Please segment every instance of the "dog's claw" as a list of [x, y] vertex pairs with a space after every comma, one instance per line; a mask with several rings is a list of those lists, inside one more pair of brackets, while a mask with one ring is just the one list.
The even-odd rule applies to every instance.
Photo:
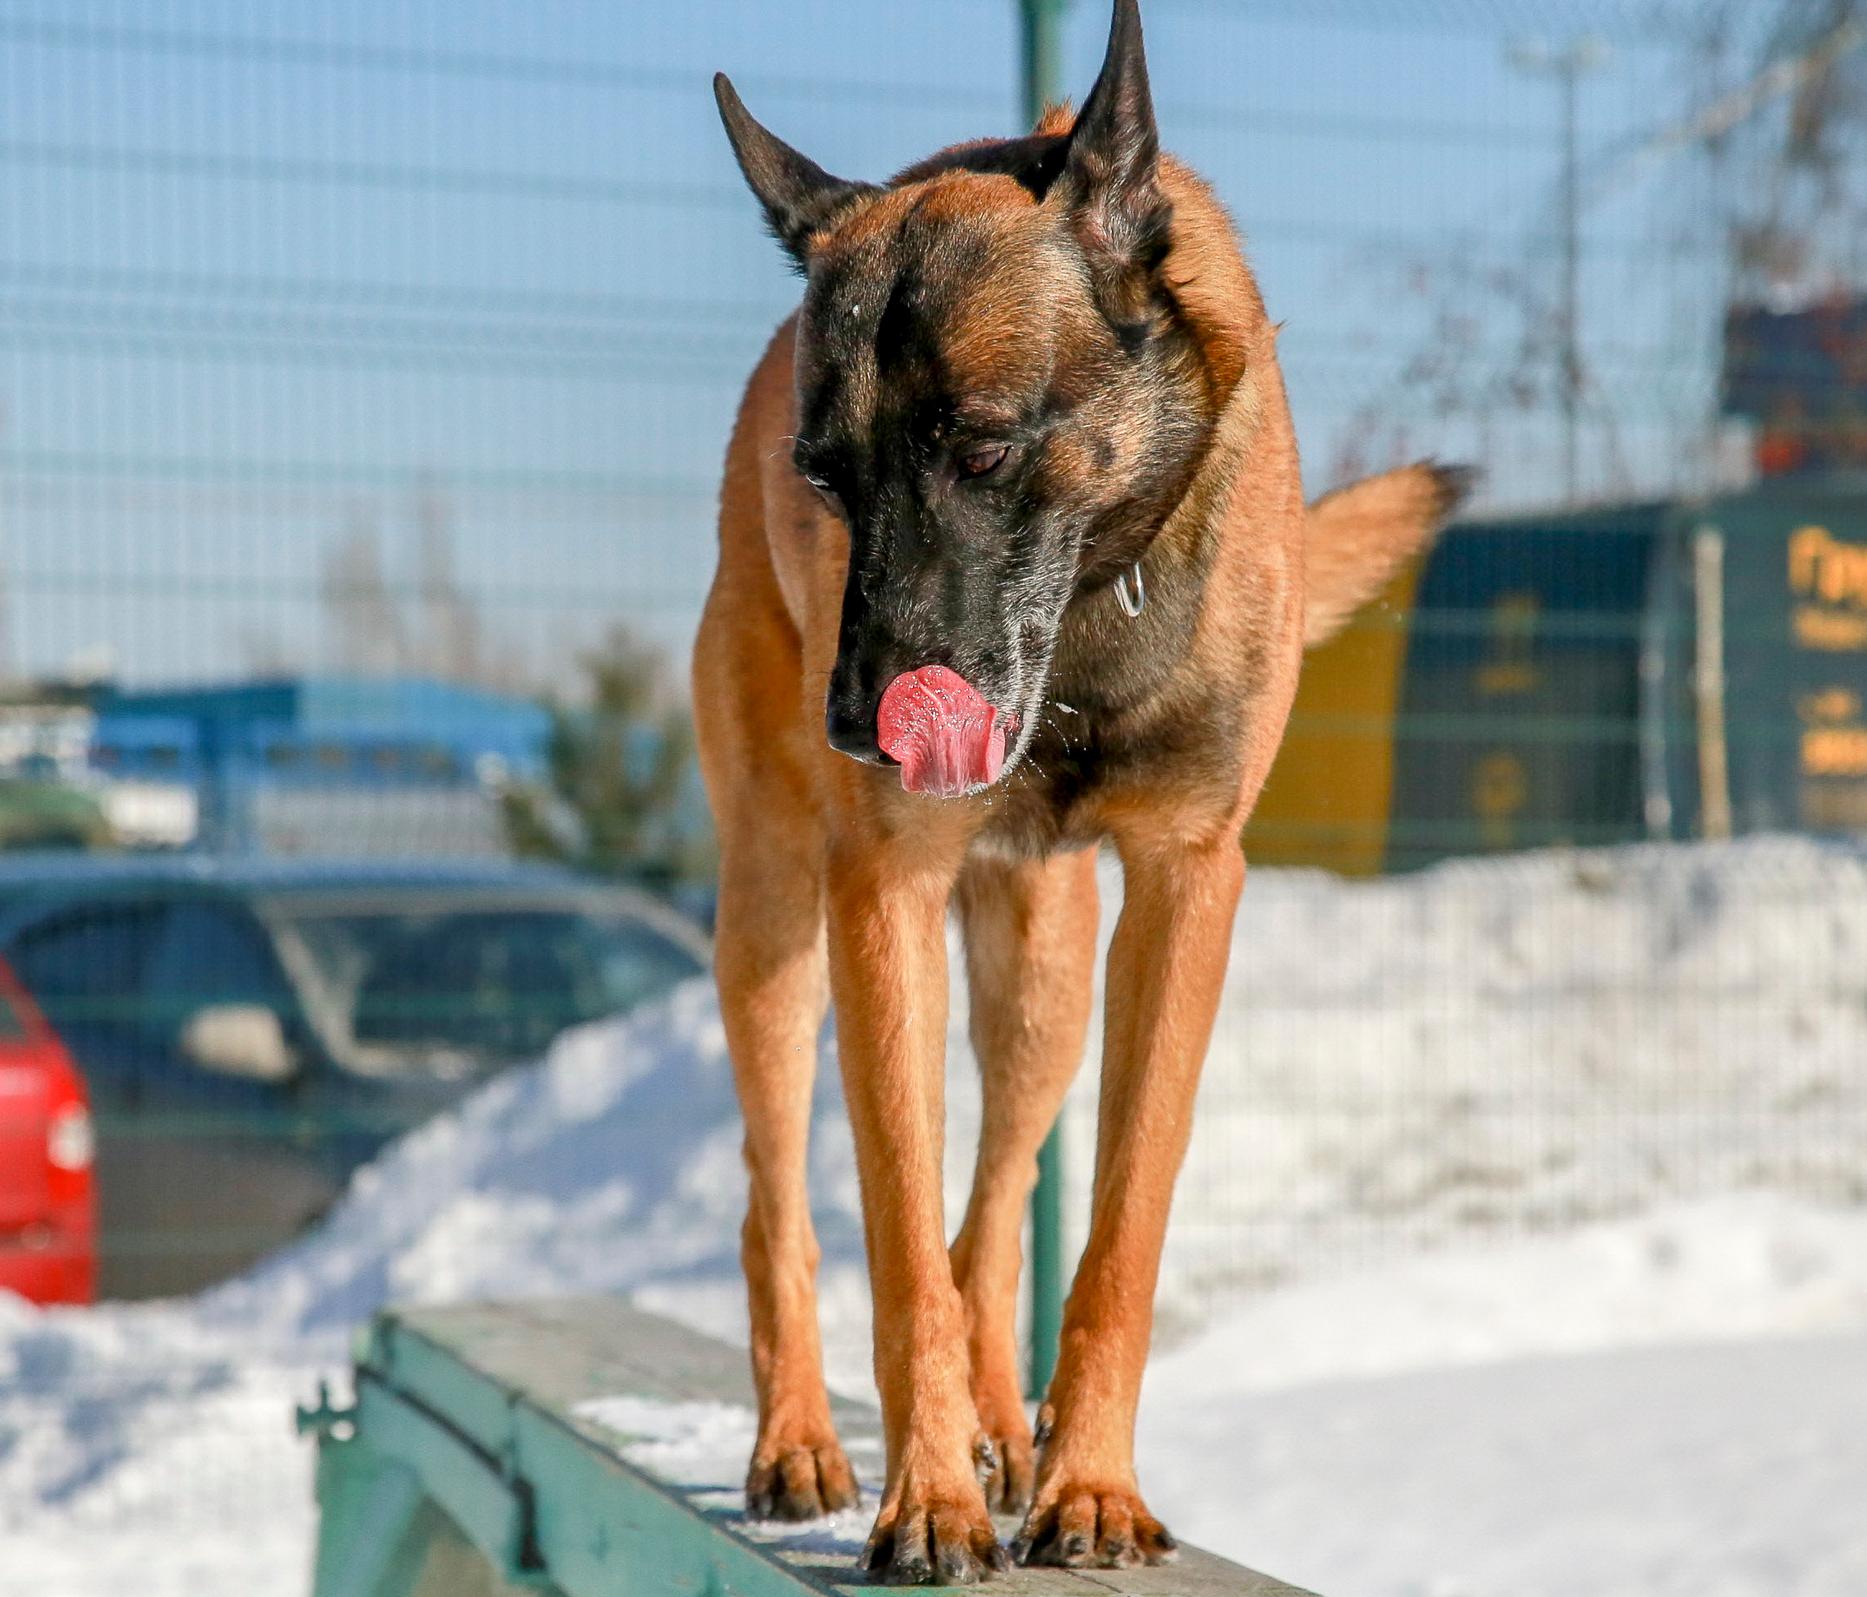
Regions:
[[981, 1435], [975, 1441], [973, 1448], [973, 1461], [982, 1488], [1000, 1468], [1000, 1453], [989, 1436]]
[[990, 1468], [981, 1468], [980, 1482], [989, 1507], [993, 1512], [1008, 1515], [1022, 1515], [1029, 1507], [1035, 1472], [1035, 1458], [1031, 1442], [1018, 1435], [1006, 1435], [987, 1442], [991, 1452]]
[[1171, 1562], [1179, 1544], [1132, 1493], [1120, 1491], [1067, 1490], [1048, 1492], [1026, 1519], [1012, 1545], [1012, 1555], [1022, 1565], [1116, 1568]]
[[888, 1585], [969, 1584], [1010, 1568], [1010, 1561], [988, 1519], [957, 1507], [909, 1511], [891, 1520], [885, 1511], [864, 1547], [858, 1566]]
[[[912, 1585], [929, 1583], [932, 1575], [932, 1566], [924, 1551], [917, 1547], [904, 1545], [890, 1559], [883, 1573], [885, 1582], [892, 1585]], [[943, 1556], [943, 1564], [951, 1561]]]
[[1041, 1451], [1049, 1441], [1055, 1423], [1055, 1411], [1053, 1405], [1047, 1402], [1039, 1406], [1034, 1435], [1034, 1445], [1037, 1450]]
[[794, 1522], [818, 1518], [856, 1505], [861, 1498], [854, 1475], [840, 1447], [834, 1441], [814, 1447], [789, 1448], [770, 1457], [754, 1457], [745, 1486], [746, 1512], [750, 1518]]

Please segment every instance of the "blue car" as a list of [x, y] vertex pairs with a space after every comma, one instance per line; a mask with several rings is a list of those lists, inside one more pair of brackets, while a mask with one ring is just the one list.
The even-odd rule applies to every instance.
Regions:
[[0, 949], [85, 1075], [96, 1121], [100, 1231], [99, 1296], [140, 1297], [192, 1290], [239, 1269], [321, 1217], [354, 1169], [388, 1141], [511, 1064], [538, 1056], [565, 1027], [629, 1010], [706, 969], [709, 947], [699, 930], [647, 895], [544, 868], [497, 866], [358, 866], [232, 862], [180, 856], [46, 859], [0, 863]]

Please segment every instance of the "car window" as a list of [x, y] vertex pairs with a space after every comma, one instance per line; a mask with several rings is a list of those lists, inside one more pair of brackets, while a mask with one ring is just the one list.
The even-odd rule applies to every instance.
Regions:
[[172, 1037], [193, 1014], [208, 1006], [233, 1004], [264, 1006], [285, 1019], [293, 1009], [292, 994], [271, 942], [255, 919], [241, 907], [208, 902], [183, 901], [171, 907], [153, 949], [145, 977], [155, 1025]]
[[585, 923], [591, 928], [589, 945], [597, 973], [594, 989], [598, 1014], [623, 1011], [657, 996], [686, 979], [702, 973], [705, 967], [692, 953], [640, 921], [617, 917]]
[[608, 1010], [602, 941], [587, 920], [575, 915], [491, 912], [448, 915], [412, 925], [386, 940], [359, 993], [354, 1032], [360, 1041], [384, 1043], [431, 1041], [469, 1047], [489, 1047], [514, 1056], [542, 1049], [560, 1029]]
[[15, 972], [55, 1028], [78, 1026], [120, 1032], [139, 1032], [145, 1023], [143, 979], [161, 916], [159, 906], [144, 903], [95, 906], [56, 914], [18, 932], [6, 953]]
[[565, 1027], [629, 1009], [703, 969], [693, 955], [639, 920], [631, 917], [529, 907], [305, 914], [277, 917], [305, 953], [318, 1008], [339, 1036], [339, 1059], [368, 1072], [459, 1069], [466, 1061], [495, 1062], [537, 1054]]

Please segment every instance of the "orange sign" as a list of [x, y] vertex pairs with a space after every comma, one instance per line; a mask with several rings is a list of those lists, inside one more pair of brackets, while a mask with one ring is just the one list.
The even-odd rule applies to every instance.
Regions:
[[1804, 601], [1793, 608], [1792, 623], [1795, 640], [1805, 648], [1828, 651], [1855, 651], [1867, 648], [1867, 545], [1838, 539], [1825, 527], [1810, 525], [1799, 528], [1788, 538], [1788, 584], [1792, 595]]
[[1492, 602], [1487, 653], [1477, 669], [1476, 684], [1479, 693], [1489, 697], [1531, 692], [1539, 683], [1539, 674], [1533, 653], [1542, 601], [1534, 591], [1502, 593]]
[[1805, 777], [1867, 777], [1867, 726], [1861, 723], [1862, 702], [1859, 693], [1837, 685], [1804, 694], [1797, 705], [1804, 727], [1801, 739], [1801, 768]]

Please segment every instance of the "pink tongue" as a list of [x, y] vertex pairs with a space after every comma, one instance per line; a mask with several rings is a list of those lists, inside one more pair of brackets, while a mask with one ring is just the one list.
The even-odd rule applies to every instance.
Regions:
[[929, 665], [896, 677], [884, 691], [877, 715], [878, 742], [883, 751], [900, 764], [903, 789], [942, 797], [956, 797], [995, 781], [1003, 768], [1006, 729], [995, 708], [959, 674], [941, 665]]

